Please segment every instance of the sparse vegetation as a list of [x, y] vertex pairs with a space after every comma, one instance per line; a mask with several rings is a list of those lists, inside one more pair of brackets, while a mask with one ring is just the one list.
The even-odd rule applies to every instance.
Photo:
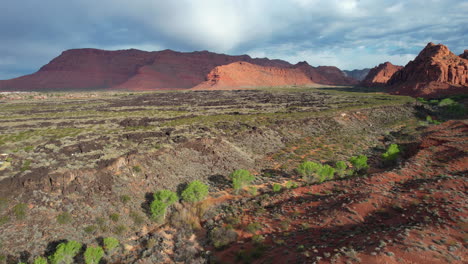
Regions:
[[191, 202], [191, 203], [198, 202], [204, 199], [208, 194], [208, 186], [203, 183], [200, 181], [196, 180], [196, 181], [191, 182], [182, 193], [181, 196], [184, 201]]
[[118, 222], [120, 218], [120, 215], [117, 213], [112, 213], [109, 215], [109, 219], [113, 222]]
[[120, 198], [120, 200], [123, 204], [127, 204], [131, 199], [132, 198], [128, 195], [121, 195]]
[[24, 220], [26, 217], [27, 205], [23, 203], [19, 203], [13, 207], [13, 212], [16, 218], [16, 219], [20, 220]]
[[70, 223], [72, 220], [72, 218], [70, 214], [71, 213], [65, 212], [62, 213], [57, 216], [57, 221], [58, 223], [63, 225], [66, 224]]
[[210, 233], [210, 238], [214, 247], [218, 249], [219, 249], [237, 240], [238, 234], [231, 228], [222, 227], [218, 227], [213, 229]]
[[339, 177], [342, 178], [345, 176], [346, 176], [346, 171], [348, 167], [345, 161], [338, 161], [335, 166], [336, 168], [336, 172]]

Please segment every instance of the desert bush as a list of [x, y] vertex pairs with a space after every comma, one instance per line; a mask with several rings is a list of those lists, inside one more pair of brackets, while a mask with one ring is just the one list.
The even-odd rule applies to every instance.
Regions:
[[388, 148], [386, 152], [382, 154], [382, 158], [387, 161], [392, 161], [396, 160], [396, 159], [400, 153], [400, 149], [398, 145], [396, 144], [391, 144]]
[[132, 198], [128, 195], [121, 195], [120, 198], [120, 200], [123, 204], [127, 204], [131, 199]]
[[111, 237], [106, 237], [108, 238], [104, 238], [103, 241], [104, 248], [108, 254], [110, 254], [118, 247], [120, 243], [119, 243], [118, 239]]
[[281, 191], [281, 187], [282, 187], [280, 184], [276, 183], [274, 183], [272, 187], [272, 188], [274, 192], [278, 192]]
[[336, 167], [336, 171], [337, 175], [341, 178], [345, 176], [346, 174], [346, 172], [347, 166], [345, 161], [337, 161], [335, 167]]
[[321, 164], [309, 161], [304, 161], [306, 162], [301, 163], [296, 170], [298, 173], [306, 182], [311, 183], [314, 179], [314, 177], [313, 177], [317, 171], [321, 168]]
[[33, 264], [46, 264], [48, 263], [47, 258], [40, 256], [39, 256], [35, 258]]
[[186, 189], [182, 192], [181, 196], [184, 201], [191, 202], [197, 202], [203, 200], [208, 194], [208, 186], [201, 182], [202, 181], [195, 180], [188, 185]]
[[332, 180], [334, 176], [335, 170], [335, 169], [328, 165], [322, 165], [317, 172], [318, 178], [318, 182], [323, 182], [327, 180]]
[[158, 200], [164, 203], [168, 206], [169, 206], [178, 201], [178, 197], [176, 193], [169, 190], [162, 190], [155, 192], [153, 196], [154, 200]]
[[18, 220], [22, 220], [26, 218], [26, 215], [27, 205], [23, 203], [19, 203], [13, 207], [13, 212], [15, 216]]
[[210, 238], [214, 247], [218, 249], [219, 249], [237, 240], [238, 235], [237, 234], [232, 228], [218, 227], [213, 229], [210, 233]]
[[119, 225], [118, 225], [113, 229], [113, 233], [117, 235], [122, 235], [127, 229], [127, 227], [125, 225], [121, 224]]
[[141, 167], [137, 165], [136, 165], [132, 167], [133, 171], [136, 173], [138, 173], [142, 171]]
[[239, 169], [232, 172], [229, 176], [232, 181], [233, 188], [235, 193], [237, 194], [242, 188], [250, 184], [255, 178], [249, 171], [241, 169]]
[[69, 242], [64, 242], [59, 244], [56, 249], [56, 250], [49, 258], [50, 262], [53, 264], [69, 264], [73, 263], [73, 258], [77, 255], [80, 250], [82, 246], [80, 242], [74, 241], [67, 241]]
[[364, 155], [358, 155], [360, 156], [355, 156], [350, 158], [350, 162], [357, 171], [363, 171], [368, 169], [369, 167], [369, 165], [367, 163], [368, 158]]
[[97, 230], [97, 226], [93, 225], [88, 225], [90, 226], [87, 226], [83, 229], [85, 233], [90, 234], [96, 233], [94, 232]]
[[67, 224], [71, 222], [72, 218], [70, 214], [71, 213], [65, 212], [62, 213], [57, 216], [57, 221], [58, 223], [64, 225], [62, 224]]
[[161, 220], [165, 218], [165, 217], [167, 206], [165, 203], [159, 200], [154, 200], [150, 205], [151, 217], [152, 215], [153, 220], [161, 221]]
[[120, 218], [120, 215], [117, 213], [113, 213], [109, 215], [109, 219], [114, 222], [118, 222]]
[[297, 183], [292, 181], [288, 181], [285, 186], [287, 189], [297, 188], [298, 186], [298, 184]]
[[252, 186], [248, 188], [248, 191], [250, 195], [254, 196], [258, 195], [258, 188], [253, 186]]
[[133, 221], [136, 226], [139, 226], [143, 224], [145, 220], [144, 221], [144, 217], [139, 213], [134, 211], [131, 211], [129, 215], [130, 217]]
[[98, 246], [89, 246], [84, 253], [85, 263], [88, 264], [98, 264], [103, 256], [104, 254], [104, 252], [102, 248]]
[[10, 221], [10, 217], [5, 215], [6, 216], [1, 216], [0, 219], [0, 226], [9, 222]]

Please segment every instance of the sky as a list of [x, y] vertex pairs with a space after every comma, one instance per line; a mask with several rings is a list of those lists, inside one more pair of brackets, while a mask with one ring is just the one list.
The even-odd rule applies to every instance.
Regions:
[[428, 42], [446, 44], [454, 53], [459, 54], [468, 48], [468, 1], [461, 0], [165, 0], [7, 0], [2, 2], [2, 14], [0, 18], [0, 79], [7, 79], [34, 72], [65, 50], [75, 48], [95, 48], [113, 50], [134, 48], [149, 51], [168, 49], [179, 51], [205, 50], [233, 55], [247, 54], [253, 57], [267, 57], [273, 59], [281, 59], [294, 63], [305, 61], [314, 66], [331, 65], [347, 70], [373, 67], [386, 61], [402, 65], [413, 59]]

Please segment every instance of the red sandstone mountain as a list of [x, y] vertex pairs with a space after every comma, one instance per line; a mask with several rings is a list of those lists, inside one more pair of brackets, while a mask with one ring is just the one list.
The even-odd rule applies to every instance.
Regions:
[[346, 76], [341, 70], [336, 67], [332, 66], [322, 66], [316, 67], [310, 66], [307, 62], [303, 61], [305, 62], [300, 62], [293, 66], [293, 68], [299, 69], [303, 71], [313, 82], [321, 84], [332, 85], [353, 85], [359, 83], [356, 79]]
[[420, 97], [436, 97], [462, 93], [468, 93], [468, 68], [467, 51], [460, 56], [454, 55], [445, 45], [429, 43], [419, 54], [414, 61], [410, 61], [403, 69], [395, 73], [388, 82], [390, 92], [395, 94], [408, 95]]
[[377, 86], [382, 86], [386, 85], [388, 80], [392, 77], [394, 73], [403, 68], [403, 66], [396, 66], [389, 62], [385, 62], [371, 69], [367, 75], [361, 83], [362, 86], [370, 87]]
[[262, 66], [256, 65], [246, 62], [235, 62], [230, 64], [216, 67], [208, 74], [206, 78], [207, 80], [193, 88], [196, 89], [220, 89], [241, 88], [268, 86], [310, 85], [314, 84], [311, 80], [302, 70], [295, 68], [283, 68]]
[[36, 72], [32, 74], [0, 82], [0, 90], [9, 91], [40, 91], [55, 90], [59, 91], [80, 90], [113, 89], [140, 90], [191, 88], [205, 81], [207, 76], [215, 67], [239, 61], [244, 61], [256, 65], [281, 68], [301, 68], [312, 81], [322, 84], [339, 85], [347, 85], [355, 83], [354, 79], [346, 77], [338, 68], [325, 66], [315, 68], [309, 65], [292, 65], [286, 61], [252, 58], [248, 55], [234, 56], [213, 53], [205, 51], [185, 53], [168, 50], [153, 52], [140, 51], [133, 49], [129, 50], [109, 51], [94, 49], [75, 49], [66, 51]]

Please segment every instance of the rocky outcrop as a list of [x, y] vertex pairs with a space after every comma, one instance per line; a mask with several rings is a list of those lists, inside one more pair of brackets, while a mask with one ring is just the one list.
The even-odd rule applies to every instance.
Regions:
[[220, 89], [245, 88], [267, 86], [280, 86], [303, 85], [310, 85], [314, 84], [309, 77], [304, 74], [304, 72], [298, 69], [288, 68], [269, 67], [256, 65], [246, 62], [236, 62], [231, 64], [215, 67], [206, 77], [206, 81], [193, 88], [198, 90], [203, 89]]
[[338, 68], [327, 66], [313, 67], [309, 65], [293, 65], [283, 60], [272, 60], [265, 58], [252, 58], [247, 55], [233, 56], [205, 51], [184, 53], [168, 50], [149, 52], [132, 49], [128, 50], [109, 51], [94, 49], [74, 49], [66, 51], [35, 73], [10, 80], [0, 81], [0, 91], [60, 91], [83, 90], [112, 89], [139, 90], [172, 89], [187, 89], [198, 85], [206, 80], [205, 78], [215, 67], [239, 61], [244, 61], [255, 65], [279, 68], [302, 68], [303, 72], [314, 82], [322, 84], [337, 85], [349, 85], [355, 83], [354, 79], [345, 76]]
[[468, 92], [468, 61], [466, 58], [467, 51], [460, 56], [453, 54], [446, 46], [439, 44], [429, 43], [419, 54], [414, 60], [409, 62], [403, 69], [394, 74], [388, 82], [390, 92], [394, 94], [408, 95], [418, 97], [437, 97]]
[[464, 50], [464, 53], [460, 54], [460, 57], [464, 59], [468, 59], [468, 50]]
[[365, 68], [363, 69], [355, 69], [350, 71], [348, 70], [343, 70], [343, 73], [347, 76], [355, 79], [359, 81], [365, 80], [364, 79], [368, 74], [371, 69], [369, 68]]
[[393, 64], [389, 62], [385, 62], [371, 69], [367, 75], [361, 83], [362, 86], [370, 87], [377, 86], [382, 86], [386, 85], [388, 81], [395, 73], [396, 72], [403, 68], [403, 66], [398, 66]]
[[321, 84], [332, 85], [353, 85], [358, 83], [358, 81], [352, 78], [345, 75], [339, 68], [332, 66], [324, 66], [314, 67], [310, 65], [306, 61], [300, 62], [292, 67], [296, 69], [299, 69], [305, 73], [313, 82]]

